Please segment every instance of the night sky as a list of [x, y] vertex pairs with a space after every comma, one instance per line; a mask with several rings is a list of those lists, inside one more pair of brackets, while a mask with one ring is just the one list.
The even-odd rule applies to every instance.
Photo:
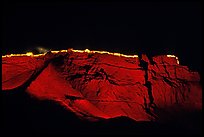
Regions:
[[36, 47], [41, 47], [54, 50], [68, 49], [69, 48], [79, 49], [104, 50], [112, 52], [118, 52], [126, 54], [137, 54], [140, 52], [154, 55], [161, 54], [174, 54], [178, 56], [181, 64], [186, 65], [195, 70], [201, 71], [202, 46], [201, 29], [202, 25], [201, 4], [197, 2], [186, 2], [172, 3], [168, 2], [162, 3], [157, 2], [147, 3], [126, 3], [122, 2], [116, 3], [97, 3], [89, 2], [79, 3], [75, 2], [61, 3], [29, 3], [21, 2], [4, 3], [3, 10], [3, 43], [2, 52], [3, 54], [12, 53], [24, 53], [28, 51], [35, 51]]

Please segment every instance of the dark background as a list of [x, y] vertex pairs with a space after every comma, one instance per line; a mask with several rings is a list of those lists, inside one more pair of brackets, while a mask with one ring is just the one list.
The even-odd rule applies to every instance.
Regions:
[[[94, 2], [68, 2], [59, 3], [53, 2], [49, 3], [37, 2], [4, 2], [3, 7], [3, 23], [2, 27], [3, 39], [2, 54], [15, 53], [25, 53], [28, 51], [36, 51], [36, 47], [43, 47], [47, 49], [58, 50], [71, 48], [78, 49], [104, 50], [112, 52], [119, 52], [125, 54], [138, 54], [139, 52], [146, 53], [150, 55], [169, 54], [174, 54], [179, 57], [180, 64], [189, 66], [193, 70], [197, 71], [201, 73], [202, 43], [202, 28], [201, 3], [197, 2], [131, 2], [127, 3], [123, 2]], [[79, 133], [88, 134], [92, 133], [99, 134], [105, 134], [109, 133], [116, 134], [125, 134], [151, 135], [155, 134], [166, 135], [190, 135], [201, 135], [201, 112], [194, 112], [185, 117], [175, 119], [167, 124], [149, 123], [135, 123], [129, 119], [121, 118], [104, 122], [92, 123], [85, 121], [81, 121], [61, 107], [48, 101], [39, 101], [31, 97], [25, 93], [24, 88], [16, 91], [2, 93], [2, 102], [3, 126], [1, 133], [5, 135], [44, 135], [51, 134], [60, 135], [81, 134]]]
[[37, 47], [43, 47], [48, 49], [57, 50], [72, 48], [77, 49], [106, 50], [112, 52], [118, 52], [126, 54], [138, 54], [138, 52], [147, 53], [152, 55], [165, 54], [174, 54], [178, 56], [182, 65], [187, 65], [194, 70], [201, 71], [202, 41], [202, 29], [201, 2], [66, 2], [52, 2], [48, 3], [42, 2], [5, 2], [3, 9], [3, 54], [12, 53], [24, 53], [28, 51], [32, 51]]

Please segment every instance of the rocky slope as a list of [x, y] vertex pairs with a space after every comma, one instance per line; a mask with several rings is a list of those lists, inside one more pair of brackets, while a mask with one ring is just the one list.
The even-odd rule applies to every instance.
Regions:
[[186, 66], [179, 65], [178, 58], [174, 56], [166, 55], [156, 56], [150, 59], [146, 55], [136, 56], [125, 56], [118, 54], [113, 54], [93, 52], [86, 50], [82, 52], [71, 50], [64, 52], [48, 52], [47, 54], [40, 56], [20, 56], [2, 57], [2, 90], [5, 92], [11, 92], [17, 89], [23, 89], [32, 96], [40, 100], [51, 100], [59, 104], [82, 119], [86, 119], [90, 121], [94, 121], [102, 119], [109, 119], [123, 116], [138, 121], [165, 121], [181, 113], [196, 111], [200, 111], [202, 108], [202, 88], [200, 84], [200, 77], [197, 72], [193, 72]]

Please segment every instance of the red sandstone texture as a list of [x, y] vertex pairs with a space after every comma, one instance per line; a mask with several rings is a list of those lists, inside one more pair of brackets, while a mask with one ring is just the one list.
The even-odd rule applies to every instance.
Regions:
[[176, 113], [198, 110], [202, 110], [202, 88], [200, 84], [200, 75], [196, 72], [191, 72], [187, 66], [178, 65], [176, 57], [168, 57], [165, 55], [153, 57], [151, 61], [144, 55], [141, 57], [135, 58], [96, 53], [83, 53], [68, 51], [69, 52], [49, 53], [38, 57], [28, 56], [22, 56], [2, 57], [2, 90], [5, 92], [10, 92], [14, 89], [21, 88], [25, 88], [30, 95], [40, 100], [52, 100], [60, 104], [68, 110], [79, 116], [79, 118], [86, 119], [92, 121], [102, 119], [106, 119], [124, 116], [128, 117], [136, 121], [160, 121], [164, 115], [176, 115]]

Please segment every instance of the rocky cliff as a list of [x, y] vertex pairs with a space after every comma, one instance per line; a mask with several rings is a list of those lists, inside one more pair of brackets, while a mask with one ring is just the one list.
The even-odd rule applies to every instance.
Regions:
[[200, 111], [202, 108], [202, 88], [200, 84], [200, 77], [197, 72], [193, 72], [186, 66], [180, 65], [177, 57], [172, 55], [162, 55], [149, 58], [144, 55], [136, 56], [138, 55], [131, 56], [115, 53], [91, 51], [87, 50], [83, 51], [69, 49], [61, 52], [49, 52], [45, 54], [36, 56], [32, 55], [22, 55], [4, 56], [2, 59], [2, 88], [3, 92], [12, 92], [12, 90], [21, 89], [25, 90], [31, 96], [40, 100], [51, 100], [63, 106], [67, 111], [72, 112], [80, 118], [89, 120], [90, 121], [96, 121], [102, 119], [109, 119], [123, 116], [138, 121], [164, 121], [179, 114], [194, 111]]

